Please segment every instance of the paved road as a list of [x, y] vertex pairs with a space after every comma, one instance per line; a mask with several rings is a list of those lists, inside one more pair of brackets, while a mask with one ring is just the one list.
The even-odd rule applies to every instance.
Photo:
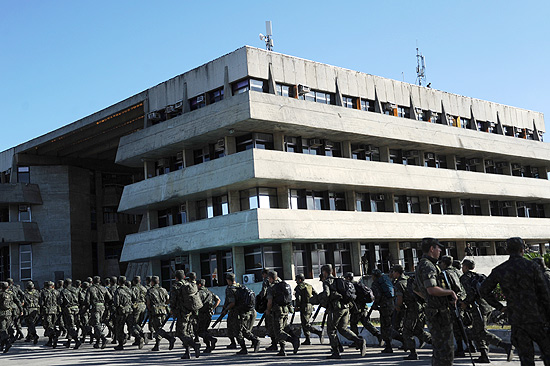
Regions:
[[[43, 337], [37, 346], [31, 344], [18, 341], [7, 354], [0, 354], [0, 361], [2, 365], [23, 365], [27, 366], [50, 365], [80, 365], [84, 366], [93, 365], [155, 365], [188, 364], [209, 366], [216, 365], [259, 365], [263, 366], [284, 365], [363, 365], [367, 363], [374, 365], [403, 365], [426, 366], [430, 365], [431, 349], [427, 348], [419, 350], [420, 361], [404, 361], [405, 352], [398, 351], [390, 355], [380, 355], [380, 347], [368, 347], [368, 353], [363, 359], [355, 349], [346, 349], [342, 356], [342, 360], [325, 360], [329, 350], [328, 344], [320, 345], [317, 339], [313, 340], [314, 345], [302, 347], [296, 356], [291, 353], [285, 358], [279, 358], [270, 353], [263, 350], [270, 342], [266, 339], [262, 339], [262, 351], [244, 356], [236, 356], [234, 350], [227, 350], [225, 346], [229, 343], [227, 338], [220, 338], [216, 349], [213, 354], [186, 361], [181, 360], [182, 350], [178, 343], [173, 351], [168, 351], [168, 341], [162, 340], [160, 352], [151, 352], [152, 344], [146, 345], [143, 350], [138, 350], [136, 346], [127, 346], [124, 351], [114, 351], [109, 343], [105, 350], [94, 349], [88, 344], [84, 345], [78, 350], [67, 349], [60, 345], [56, 350], [42, 346], [46, 341]], [[519, 365], [519, 360], [516, 355], [512, 362], [506, 362], [504, 353], [491, 353], [492, 365], [503, 366]], [[455, 360], [455, 365], [471, 365], [468, 358]], [[540, 361], [536, 362], [537, 366], [544, 364]]]

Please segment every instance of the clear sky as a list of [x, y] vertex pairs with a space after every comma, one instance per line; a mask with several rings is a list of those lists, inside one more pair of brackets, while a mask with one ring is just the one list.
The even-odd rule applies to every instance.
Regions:
[[274, 51], [394, 79], [415, 83], [416, 41], [426, 58], [428, 82], [436, 89], [546, 113], [546, 129], [550, 128], [549, 84], [550, 34], [550, 1], [522, 1], [450, 1], [352, 1], [147, 1], [131, 0], [102, 1], [16, 1], [0, 0], [0, 108], [0, 151], [4, 150], [72, 122], [245, 45], [264, 47], [257, 34], [265, 32], [265, 20], [273, 20]]

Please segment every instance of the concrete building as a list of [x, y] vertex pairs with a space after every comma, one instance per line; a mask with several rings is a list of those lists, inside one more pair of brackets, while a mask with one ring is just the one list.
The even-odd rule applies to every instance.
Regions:
[[[392, 263], [400, 263], [412, 271], [420, 255], [418, 243], [425, 236], [437, 237], [448, 244], [448, 252], [459, 259], [471, 251], [476, 255], [503, 255], [503, 241], [510, 236], [521, 236], [544, 252], [550, 236], [550, 181], [550, 145], [543, 143], [544, 121], [541, 113], [470, 98], [246, 46], [154, 87], [85, 119], [84, 125], [135, 107], [136, 125], [114, 135], [108, 145], [117, 156], [105, 156], [118, 169], [128, 169], [134, 182], [124, 186], [117, 213], [141, 218], [138, 232], [126, 235], [120, 261], [127, 263], [126, 276], [160, 274], [167, 287], [176, 269], [193, 270], [211, 286], [222, 286], [224, 273], [235, 272], [239, 281], [256, 286], [262, 267], [274, 268], [288, 281], [301, 272], [311, 281], [318, 276], [321, 264], [332, 263], [338, 275], [348, 271], [366, 274], [376, 267], [387, 271]], [[14, 149], [13, 157], [40, 155], [40, 150], [68, 149], [67, 145], [56, 147], [55, 136], [70, 136], [70, 124], [66, 130]], [[30, 179], [40, 187], [27, 188], [37, 210], [47, 205], [34, 196], [39, 192], [45, 201], [43, 185]], [[44, 229], [39, 221], [38, 226], [13, 229], [18, 232], [41, 229], [42, 243], [33, 242], [32, 248], [46, 248]], [[14, 159], [9, 165], [13, 171], [24, 165]], [[10, 244], [13, 269], [14, 252], [21, 241]], [[22, 202], [7, 202], [10, 207]]]

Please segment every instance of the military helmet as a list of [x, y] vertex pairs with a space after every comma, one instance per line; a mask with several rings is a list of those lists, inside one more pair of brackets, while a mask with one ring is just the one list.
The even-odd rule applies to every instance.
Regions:
[[466, 267], [470, 269], [470, 270], [475, 268], [475, 264], [474, 260], [469, 259], [465, 259], [462, 261], [462, 265], [468, 266]]
[[32, 281], [28, 281], [26, 284], [26, 288], [30, 289], [34, 289], [34, 283]]
[[353, 272], [347, 272], [344, 274], [344, 278], [349, 279], [353, 279], [354, 275]]
[[304, 274], [300, 273], [301, 274], [297, 274], [295, 278], [297, 280], [295, 281], [300, 280], [304, 281], [305, 279], [305, 278]]

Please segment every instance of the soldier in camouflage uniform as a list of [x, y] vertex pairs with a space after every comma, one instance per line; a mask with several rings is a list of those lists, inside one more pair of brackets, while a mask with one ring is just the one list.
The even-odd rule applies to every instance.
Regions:
[[199, 295], [203, 305], [198, 314], [197, 335], [201, 337], [206, 345], [206, 349], [202, 352], [207, 354], [214, 350], [217, 342], [217, 339], [210, 334], [208, 330], [215, 310], [220, 302], [220, 298], [209, 290], [206, 286], [206, 281], [202, 278], [198, 283]]
[[542, 269], [545, 280], [548, 287], [550, 288], [550, 269], [545, 265], [544, 258], [540, 257], [538, 257], [531, 259], [537, 264], [538, 264], [541, 269]]
[[391, 267], [389, 278], [391, 278], [395, 293], [394, 302], [394, 310], [392, 316], [392, 339], [396, 339], [404, 345], [403, 335], [404, 318], [406, 307], [403, 297], [407, 284], [408, 279], [409, 277], [404, 274], [404, 269], [400, 264], [396, 264]]
[[78, 303], [79, 310], [75, 317], [75, 323], [77, 330], [77, 334], [79, 334], [81, 330], [83, 333], [83, 327], [80, 320], [80, 297], [82, 282], [81, 280], [75, 280], [73, 284], [74, 289], [76, 290]]
[[22, 305], [24, 294], [19, 285], [14, 284], [13, 278], [8, 278], [7, 280], [9, 287], [8, 291], [12, 293], [13, 297], [14, 307], [12, 313], [12, 327], [18, 332], [15, 336], [15, 340], [23, 339], [23, 335], [21, 323], [23, 311], [23, 305]]
[[81, 291], [79, 293], [79, 315], [80, 323], [82, 331], [81, 339], [81, 343], [85, 343], [86, 336], [90, 335], [90, 345], [93, 341], [93, 336], [92, 329], [90, 326], [90, 311], [88, 305], [86, 307], [85, 298], [87, 291], [91, 284], [92, 279], [90, 277], [90, 282], [86, 281], [82, 283]]
[[313, 311], [313, 306], [310, 302], [310, 299], [314, 296], [318, 296], [311, 285], [305, 282], [305, 276], [302, 274], [298, 274], [295, 279], [296, 281], [296, 286], [294, 290], [296, 311], [300, 311], [300, 317], [302, 329], [306, 340], [301, 345], [311, 345], [310, 337], [310, 333], [316, 334], [322, 342], [322, 331], [318, 327], [314, 327], [310, 322]]
[[323, 290], [319, 295], [320, 304], [325, 308], [328, 313], [328, 317], [327, 330], [330, 341], [331, 349], [331, 355], [327, 357], [330, 359], [340, 359], [340, 346], [337, 334], [338, 332], [347, 339], [353, 342], [356, 348], [361, 350], [361, 356], [366, 355], [366, 340], [347, 329], [349, 322], [349, 312], [350, 304], [342, 302], [342, 295], [336, 291], [335, 279], [332, 275], [332, 266], [328, 264], [321, 267], [321, 271], [320, 278], [323, 283]]
[[[378, 269], [373, 270], [373, 279], [372, 290], [375, 296], [375, 300], [373, 306], [375, 309], [379, 311], [380, 321], [380, 328], [381, 336], [385, 344], [385, 348], [380, 352], [385, 353], [393, 353], [393, 351], [391, 343], [394, 332], [392, 326], [392, 317], [394, 306], [393, 294], [385, 288], [389, 281], [384, 279], [385, 274], [384, 274]], [[390, 282], [389, 286], [392, 286]]]
[[[123, 350], [126, 342], [126, 334], [124, 330], [126, 324], [129, 332], [132, 332], [131, 318], [133, 301], [134, 301], [132, 291], [127, 285], [125, 276], [119, 276], [117, 283], [117, 288], [114, 293], [113, 299], [115, 322], [114, 321], [116, 337], [118, 344], [114, 349], [117, 350]], [[139, 334], [135, 335], [135, 336], [139, 343], [138, 345], [139, 349], [143, 348], [144, 340], [142, 340]]]
[[504, 349], [507, 354], [510, 354], [512, 350], [511, 344], [504, 342], [497, 336], [492, 333], [487, 331], [486, 327], [488, 318], [492, 311], [492, 307], [483, 299], [479, 295], [478, 289], [479, 275], [473, 271], [475, 264], [474, 260], [464, 259], [462, 268], [463, 274], [460, 280], [465, 290], [466, 295], [461, 305], [463, 310], [469, 313], [472, 323], [471, 339], [476, 343], [476, 348], [480, 351], [481, 355], [475, 362], [480, 363], [489, 363], [488, 350], [487, 343]]
[[181, 338], [185, 349], [185, 352], [181, 359], [190, 359], [190, 348], [193, 348], [195, 352], [195, 357], [199, 358], [200, 352], [200, 344], [194, 341], [195, 335], [194, 330], [198, 312], [203, 305], [199, 296], [196, 281], [196, 275], [193, 271], [186, 275], [187, 279], [183, 281], [178, 298], [178, 307], [181, 311], [180, 314], [182, 318]]
[[54, 288], [54, 283], [50, 281], [49, 282], [45, 282], [44, 287], [41, 292], [39, 302], [42, 314], [42, 323], [44, 330], [44, 336], [48, 337], [48, 341], [45, 345], [56, 348], [59, 335], [56, 326], [58, 314], [58, 294]]
[[[507, 261], [494, 268], [489, 276], [482, 283], [479, 291], [482, 297], [492, 306], [508, 315], [508, 319], [512, 327], [511, 334], [512, 343], [518, 351], [522, 366], [535, 366], [533, 341], [537, 343], [542, 353], [545, 366], [550, 366], [550, 336], [548, 332], [548, 328], [550, 321], [550, 291], [546, 285], [542, 271], [538, 265], [531, 261], [523, 258], [524, 250], [524, 241], [518, 237], [507, 239], [507, 251], [510, 256]], [[498, 300], [493, 292], [499, 283], [507, 302], [506, 307]]]
[[2, 349], [3, 353], [7, 353], [12, 345], [13, 341], [8, 332], [11, 325], [12, 319], [13, 301], [13, 297], [12, 292], [8, 291], [8, 287], [9, 287], [7, 282], [0, 282], [0, 349]]
[[[111, 302], [112, 298], [110, 292], [105, 287], [101, 285], [101, 280], [99, 276], [95, 276], [93, 279], [93, 284], [86, 290], [85, 303], [86, 307], [90, 309], [90, 325], [94, 330], [94, 337], [96, 340], [94, 347], [104, 349], [106, 346], [106, 338], [102, 331], [101, 325], [103, 322], [104, 315], [106, 308], [106, 304]], [[99, 344], [101, 339], [101, 347]]]
[[418, 263], [415, 272], [415, 282], [416, 288], [420, 296], [425, 299], [426, 303], [425, 314], [432, 338], [433, 353], [432, 358], [432, 365], [441, 366], [452, 366], [454, 357], [453, 321], [449, 305], [455, 305], [458, 299], [456, 293], [450, 289], [446, 288], [437, 261], [444, 246], [437, 239], [431, 238], [424, 238], [421, 245], [423, 256]]
[[409, 277], [405, 290], [398, 288], [396, 294], [402, 291], [403, 301], [405, 311], [403, 325], [403, 345], [406, 350], [410, 351], [410, 355], [404, 358], [406, 360], [417, 360], [418, 356], [416, 352], [416, 344], [414, 337], [418, 338], [421, 345], [425, 343], [431, 344], [431, 335], [424, 330], [425, 321], [424, 308], [425, 301], [414, 292], [414, 277]]
[[181, 294], [181, 288], [184, 284], [185, 280], [185, 272], [182, 270], [177, 270], [175, 273], [175, 280], [172, 285], [170, 292], [170, 309], [173, 317], [177, 318], [176, 319], [175, 335], [181, 340], [182, 344], [184, 344], [183, 333], [184, 335], [183, 324], [183, 315], [182, 310], [183, 300], [180, 300]]
[[259, 351], [260, 340], [250, 332], [250, 322], [254, 320], [256, 313], [254, 309], [241, 314], [236, 303], [236, 293], [237, 289], [240, 285], [235, 282], [235, 276], [232, 272], [226, 275], [226, 281], [227, 285], [225, 293], [225, 301], [222, 313], [219, 316], [223, 318], [228, 313], [227, 326], [228, 337], [234, 337], [242, 349], [236, 354], [243, 355], [248, 353], [244, 338], [251, 340], [255, 352]]
[[111, 300], [106, 303], [106, 310], [104, 315], [105, 323], [109, 331], [109, 334], [112, 338], [111, 344], [115, 344], [117, 343], [115, 327], [115, 323], [116, 311], [115, 306], [112, 300], [114, 298], [114, 294], [117, 288], [117, 277], [113, 276], [106, 280], [106, 286], [111, 296]]
[[143, 347], [142, 343], [146, 343], [147, 339], [145, 335], [141, 325], [144, 321], [146, 308], [146, 297], [147, 289], [141, 284], [141, 280], [140, 276], [135, 276], [132, 281], [132, 285], [131, 289], [133, 298], [131, 322], [132, 330], [133, 335], [139, 335], [139, 337], [136, 336], [135, 341], [133, 345], [138, 345], [138, 347]]
[[58, 314], [56, 324], [59, 328], [60, 333], [60, 337], [64, 337], [67, 333], [67, 331], [65, 325], [64, 317], [62, 316], [61, 299], [61, 290], [63, 289], [64, 285], [64, 280], [58, 280], [55, 282], [54, 289], [58, 298], [58, 307], [57, 312]]
[[[153, 332], [152, 327], [150, 321], [148, 321], [147, 324], [148, 329], [147, 338], [151, 340], [152, 338], [153, 340]], [[151, 287], [151, 284], [152, 276], [146, 276], [145, 279], [145, 286], [147, 292]], [[150, 319], [150, 315], [148, 315], [147, 315], [148, 319]], [[148, 310], [147, 311], [146, 309], [147, 313], [148, 314]]]
[[28, 333], [25, 340], [26, 342], [30, 342], [32, 340], [34, 344], [37, 344], [39, 337], [36, 331], [36, 323], [38, 322], [40, 315], [40, 310], [39, 301], [40, 293], [34, 288], [34, 284], [32, 281], [28, 281], [26, 285], [26, 290], [24, 291], [23, 300], [24, 306], [23, 304], [25, 320], [28, 329]]
[[78, 333], [76, 325], [76, 318], [79, 312], [79, 302], [77, 289], [72, 286], [72, 280], [67, 278], [64, 282], [64, 288], [60, 292], [60, 300], [62, 311], [62, 315], [64, 318], [64, 323], [66, 327], [68, 335], [68, 339], [64, 346], [69, 348], [71, 343], [72, 338], [75, 342], [74, 350], [80, 347], [81, 343], [78, 337]]
[[[267, 335], [268, 335], [271, 341], [271, 345], [265, 349], [268, 351], [278, 351], [278, 344], [277, 344], [275, 332], [273, 328], [273, 314], [268, 314], [270, 315], [265, 314], [264, 316]], [[269, 281], [268, 276], [269, 269], [263, 268], [261, 273], [263, 281], [262, 284], [262, 288], [258, 296], [260, 298], [265, 299], [267, 295], [267, 289], [272, 285]], [[279, 280], [276, 281], [279, 282]]]
[[159, 345], [162, 338], [168, 339], [170, 344], [168, 349], [172, 350], [175, 342], [175, 338], [171, 336], [162, 328], [168, 313], [167, 306], [169, 303], [168, 293], [165, 289], [159, 286], [159, 276], [153, 276], [151, 280], [151, 286], [147, 292], [146, 297], [146, 301], [149, 314], [149, 323], [154, 333], [155, 345], [151, 351], [159, 351]]

